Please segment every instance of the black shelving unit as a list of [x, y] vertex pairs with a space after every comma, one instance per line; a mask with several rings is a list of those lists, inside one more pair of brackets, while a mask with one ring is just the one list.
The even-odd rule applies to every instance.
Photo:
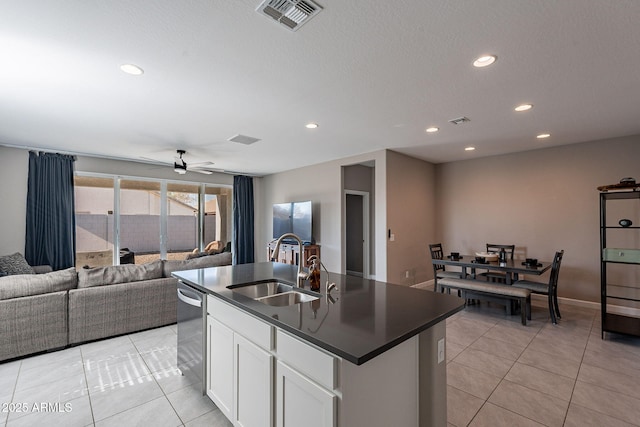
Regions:
[[[636, 336], [640, 336], [640, 315], [636, 316], [631, 313], [640, 312], [640, 284], [634, 279], [638, 276], [637, 271], [627, 275], [623, 274], [626, 264], [631, 269], [640, 269], [640, 249], [637, 244], [640, 240], [640, 199], [640, 184], [625, 191], [601, 191], [600, 196], [600, 240], [602, 337], [604, 340], [605, 332], [619, 333]], [[620, 218], [611, 219], [612, 223], [607, 221], [608, 207], [611, 208], [611, 204], [622, 200], [630, 200], [622, 209], [617, 211], [619, 216], [623, 211], [624, 217], [633, 221], [633, 225], [628, 227], [616, 225]], [[619, 305], [628, 309], [615, 312], [609, 312], [609, 305]], [[627, 243], [635, 241], [634, 247], [619, 247], [620, 240]], [[626, 233], [636, 233], [625, 238]], [[615, 277], [611, 271], [615, 267]]]

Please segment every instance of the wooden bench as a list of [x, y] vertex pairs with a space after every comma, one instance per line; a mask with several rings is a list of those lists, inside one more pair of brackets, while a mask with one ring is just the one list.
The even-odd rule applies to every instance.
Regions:
[[460, 291], [460, 296], [466, 300], [470, 298], [485, 299], [494, 300], [492, 299], [507, 300], [508, 313], [510, 313], [510, 301], [517, 301], [520, 303], [522, 324], [526, 325], [527, 319], [531, 319], [530, 306], [531, 297], [530, 299], [531, 292], [527, 289], [516, 288], [510, 285], [498, 284], [466, 279], [442, 278], [437, 281], [438, 288], [443, 291], [445, 290], [450, 294], [452, 289]]

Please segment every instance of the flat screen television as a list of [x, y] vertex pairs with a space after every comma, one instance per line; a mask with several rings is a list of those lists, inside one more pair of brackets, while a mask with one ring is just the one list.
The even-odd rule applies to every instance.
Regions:
[[[275, 240], [283, 234], [288, 233], [293, 233], [300, 237], [304, 244], [313, 244], [312, 227], [312, 201], [304, 201], [300, 202], [294, 202], [273, 204], [273, 236]], [[288, 242], [295, 242], [295, 240], [285, 239]]]

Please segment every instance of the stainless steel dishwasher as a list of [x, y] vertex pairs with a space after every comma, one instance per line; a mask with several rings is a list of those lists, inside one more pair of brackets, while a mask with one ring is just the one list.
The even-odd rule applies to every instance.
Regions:
[[178, 281], [177, 290], [178, 301], [177, 306], [177, 366], [183, 375], [192, 381], [192, 385], [205, 394], [205, 367], [204, 358], [205, 350], [206, 298], [205, 294], [181, 281]]

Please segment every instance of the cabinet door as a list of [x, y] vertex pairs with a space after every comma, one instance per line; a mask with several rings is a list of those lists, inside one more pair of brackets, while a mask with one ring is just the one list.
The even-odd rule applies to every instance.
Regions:
[[216, 320], [211, 316], [207, 316], [207, 353], [206, 357], [207, 369], [207, 394], [229, 420], [232, 420], [234, 372], [234, 335], [233, 331], [226, 326]]
[[337, 425], [336, 418], [337, 399], [335, 395], [281, 362], [277, 362], [276, 407], [276, 427], [332, 427]]
[[273, 394], [272, 383], [273, 363], [271, 354], [236, 333], [234, 337], [235, 349], [236, 395], [234, 424], [243, 427], [271, 427], [273, 423], [272, 398]]

